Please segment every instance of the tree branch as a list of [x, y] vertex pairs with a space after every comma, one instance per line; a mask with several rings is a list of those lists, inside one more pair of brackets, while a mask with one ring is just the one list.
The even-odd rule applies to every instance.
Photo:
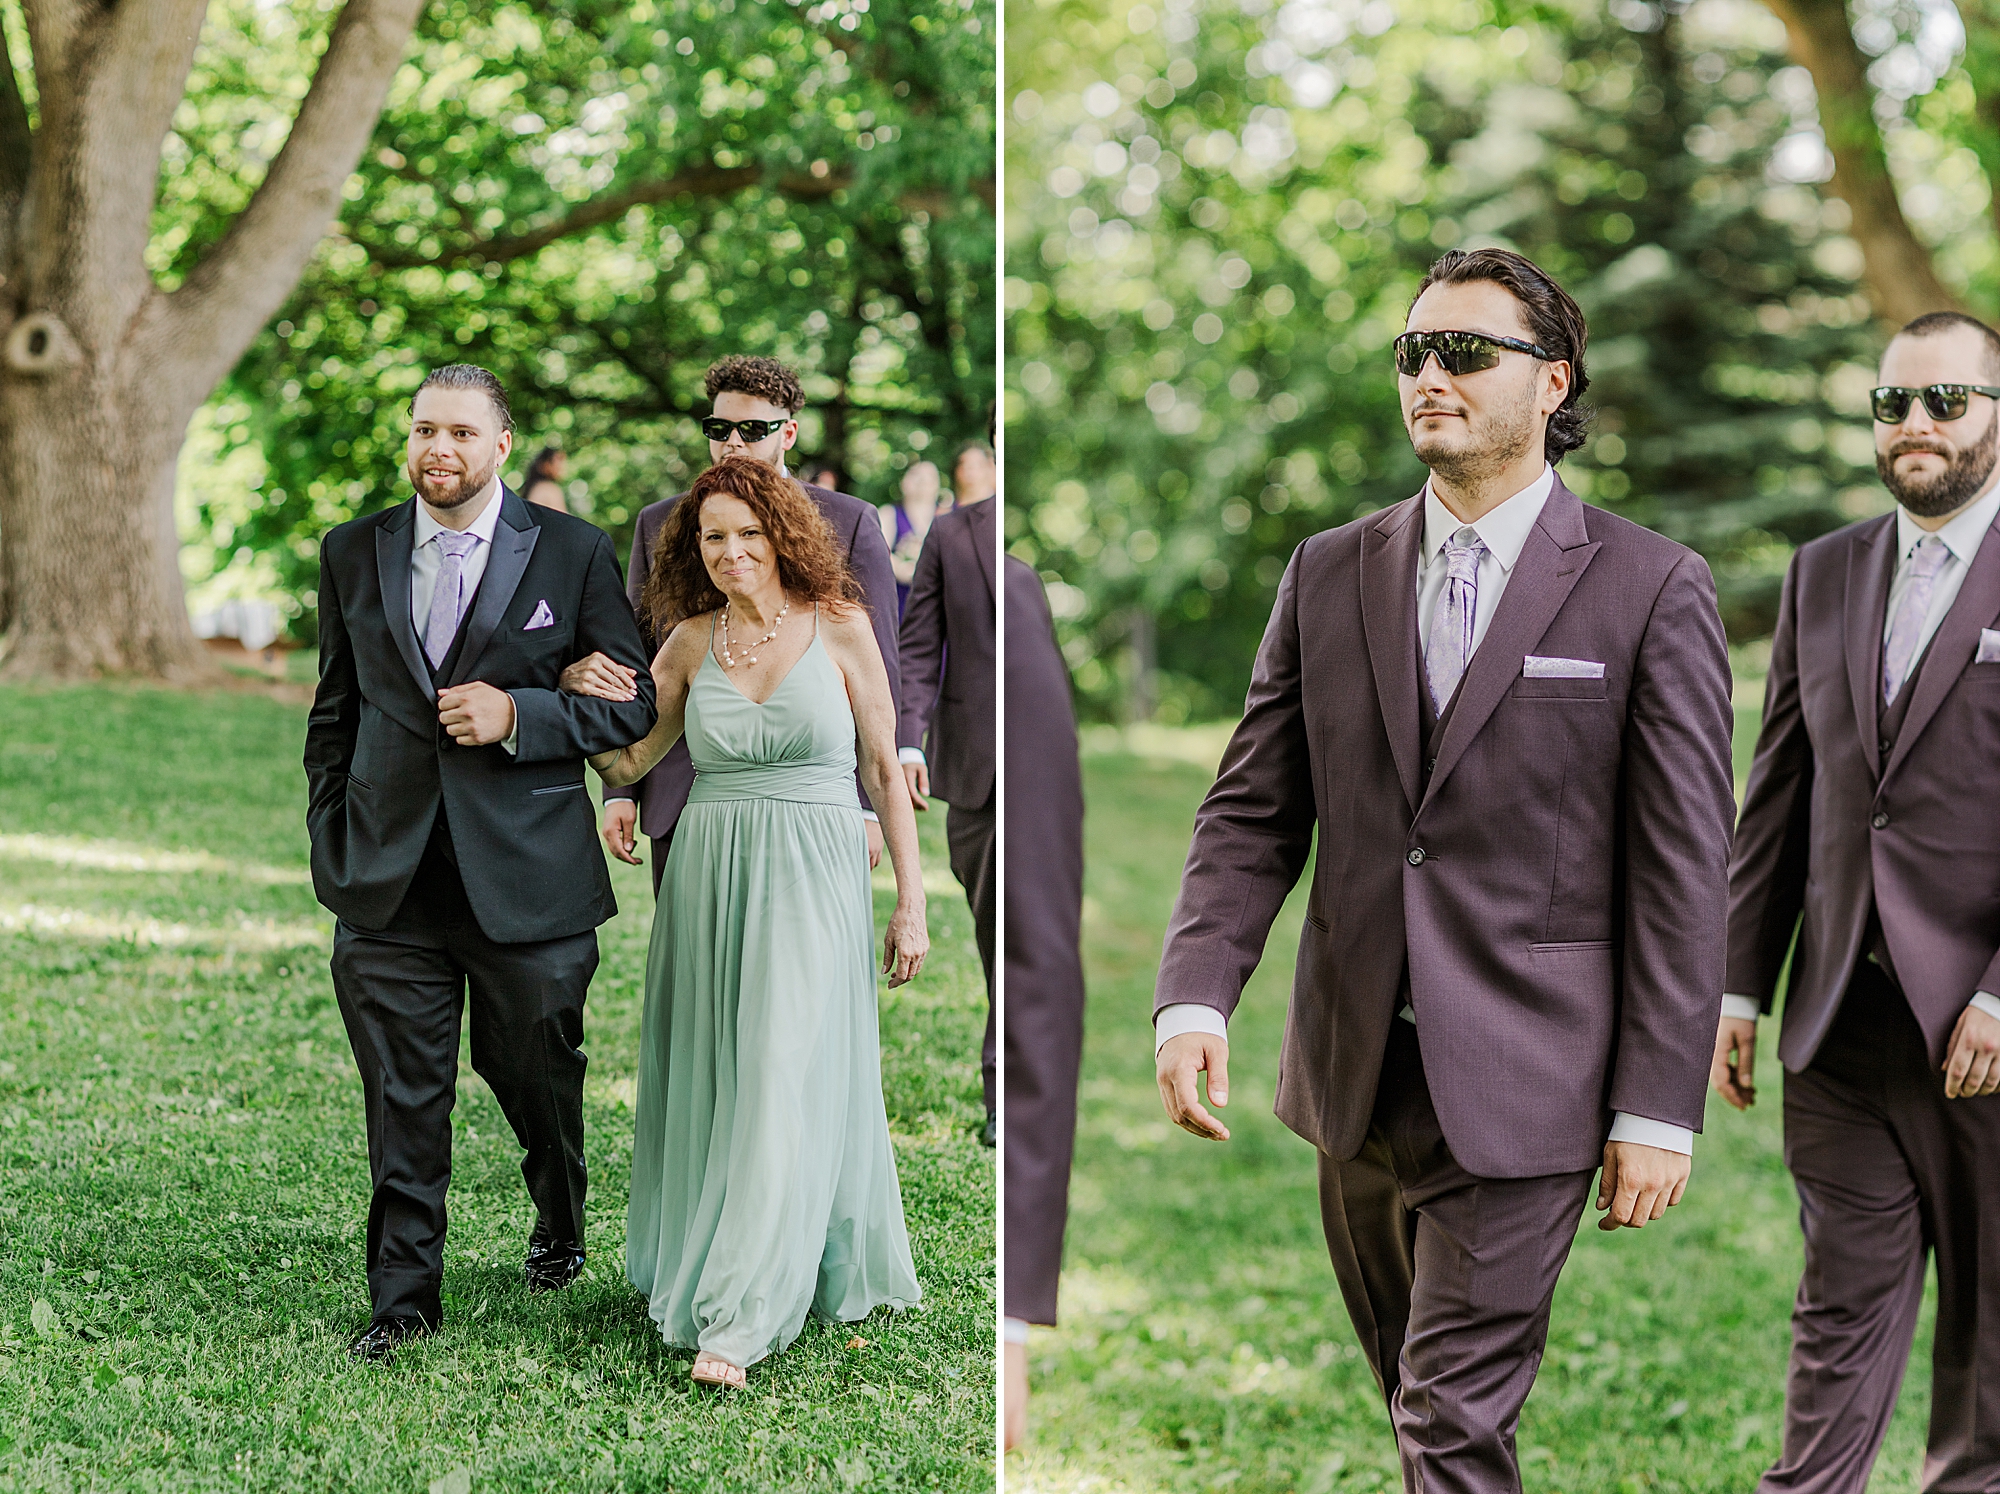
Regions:
[[248, 206], [166, 303], [156, 331], [162, 342], [178, 351], [200, 345], [207, 367], [190, 378], [206, 389], [235, 363], [260, 328], [286, 299], [338, 212], [343, 188], [368, 141], [424, 0], [346, 0], [288, 138]]
[[[819, 200], [852, 186], [853, 173], [845, 168], [824, 174], [791, 173], [771, 180], [758, 166], [729, 167], [696, 166], [662, 179], [628, 185], [594, 197], [539, 227], [517, 235], [503, 235], [454, 246], [432, 254], [415, 253], [366, 241], [349, 231], [349, 237], [367, 251], [373, 263], [388, 270], [428, 267], [444, 268], [467, 263], [505, 262], [533, 255], [554, 242], [616, 220], [635, 207], [652, 205], [682, 196], [724, 197], [760, 184], [779, 194], [801, 200]], [[908, 191], [898, 199], [900, 206], [941, 216], [951, 211], [952, 199], [944, 189], [933, 188]], [[989, 178], [969, 184], [974, 194], [992, 211], [996, 201], [995, 183]]]
[[1969, 132], [1971, 143], [1991, 187], [1989, 208], [2000, 227], [2000, 33], [2000, 0], [1958, 0], [1966, 38], [1963, 66], [1975, 89], [1974, 119]]
[[1916, 238], [1902, 212], [1872, 109], [1873, 96], [1866, 78], [1866, 63], [1853, 38], [1844, 0], [1766, 0], [1786, 28], [1790, 55], [1811, 74], [1817, 92], [1820, 123], [1835, 164], [1831, 187], [1852, 211], [1851, 233], [1863, 251], [1867, 284], [1880, 317], [1899, 325], [1930, 311], [1963, 308], [1937, 277], [1930, 251]]
[[20, 206], [28, 189], [32, 166], [33, 138], [18, 77], [6, 41], [4, 28], [0, 28], [0, 285], [12, 275]]

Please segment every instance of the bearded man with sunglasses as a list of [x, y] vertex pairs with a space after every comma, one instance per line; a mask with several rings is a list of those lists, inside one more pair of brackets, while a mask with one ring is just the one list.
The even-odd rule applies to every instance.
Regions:
[[1210, 1104], [1227, 1104], [1227, 1019], [1319, 834], [1277, 1083], [1276, 1114], [1317, 1148], [1323, 1224], [1342, 1294], [1392, 1415], [1407, 1487], [1429, 1491], [1519, 1491], [1513, 1432], [1543, 1351], [1553, 1290], [1601, 1162], [1601, 1227], [1642, 1227], [1678, 1200], [1687, 1180], [1719, 997], [1732, 794], [1730, 676], [1711, 575], [1699, 555], [1578, 500], [1549, 465], [1582, 444], [1585, 326], [1575, 302], [1525, 257], [1488, 248], [1443, 255], [1423, 282], [1395, 352], [1406, 430], [1432, 477], [1418, 495], [1301, 544], [1283, 574], [1242, 717], [1199, 815], [1157, 981], [1157, 1074], [1169, 1117], [1195, 1135], [1221, 1141], [1230, 1133], [1197, 1099], [1196, 1072], [1206, 1070]]
[[1714, 1058], [1714, 1086], [1737, 1109], [1753, 1104], [1755, 1030], [1791, 954], [1780, 1040], [1786, 1158], [1800, 1196], [1806, 1267], [1795, 1303], [1783, 1451], [1760, 1491], [1862, 1491], [1896, 1403], [1924, 1290], [1927, 1254], [1935, 1253], [1938, 1287], [1925, 1490], [2000, 1488], [2000, 1342], [1984, 1313], [2000, 1307], [2000, 1209], [1990, 1183], [2000, 1170], [2000, 616], [2000, 482], [1996, 482], [2000, 336], [1970, 317], [1937, 312], [1906, 325], [1888, 345], [1872, 400], [1878, 472], [1898, 507], [1801, 546], [1784, 580], [1760, 734], [1732, 859], [1726, 991]]
[[[712, 462], [744, 451], [781, 472], [798, 436], [797, 416], [806, 399], [796, 373], [775, 359], [731, 354], [708, 368], [704, 384], [713, 412], [701, 422]], [[801, 484], [830, 524], [862, 592], [899, 711], [901, 702], [896, 581], [876, 510], [859, 499], [801, 480]], [[657, 893], [674, 831], [696, 775], [684, 740], [635, 784], [605, 790], [602, 837], [617, 858], [636, 865], [636, 837], [642, 830], [651, 840], [653, 884]], [[655, 542], [679, 494], [645, 506], [638, 516], [628, 564], [628, 596], [639, 617], [649, 660], [661, 642], [650, 635], [640, 606]], [[579, 661], [564, 678], [564, 688], [576, 688], [596, 669], [600, 686], [629, 690], [634, 681], [604, 659]], [[880, 862], [885, 840], [875, 813], [857, 779], [857, 791], [863, 808], [871, 868]]]

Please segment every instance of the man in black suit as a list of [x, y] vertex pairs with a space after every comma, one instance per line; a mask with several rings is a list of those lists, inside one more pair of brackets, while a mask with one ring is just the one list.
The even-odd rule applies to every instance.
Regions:
[[[920, 553], [898, 638], [902, 683], [897, 741], [915, 807], [924, 811], [932, 791], [948, 802], [947, 833], [951, 867], [968, 896], [990, 1004], [982, 1048], [982, 1080], [986, 1118], [981, 1140], [995, 1145], [996, 1042], [993, 1003], [997, 921], [997, 873], [995, 853], [996, 661], [995, 504], [989, 487], [987, 496], [935, 518]], [[982, 445], [961, 453], [961, 472], [982, 456], [990, 467], [991, 455]]]
[[[732, 354], [709, 368], [704, 383], [713, 414], [702, 422], [712, 462], [745, 451], [781, 471], [798, 435], [797, 414], [806, 400], [796, 373], [773, 359]], [[862, 591], [894, 695], [899, 702], [896, 581], [876, 510], [856, 498], [802, 481], [802, 485], [830, 524]], [[636, 835], [643, 831], [652, 841], [652, 877], [657, 894], [672, 836], [694, 780], [694, 767], [683, 739], [638, 783], [605, 791], [603, 837], [615, 855], [634, 864]], [[663, 640], [654, 637], [641, 605], [655, 541], [680, 494], [651, 503], [639, 513], [628, 564], [627, 591], [632, 608], [638, 612], [648, 663]], [[884, 844], [879, 822], [857, 779], [857, 792], [863, 808], [871, 868], [879, 863]]]
[[[496, 476], [512, 445], [512, 420], [502, 386], [484, 369], [458, 364], [432, 372], [413, 400], [406, 472], [417, 497], [333, 529], [322, 543], [319, 600], [321, 675], [306, 739], [312, 874], [318, 899], [337, 916], [332, 981], [364, 1084], [372, 1189], [366, 1246], [372, 1321], [349, 1352], [374, 1361], [438, 1324], [461, 1006], [470, 988], [472, 1064], [491, 1087], [526, 1153], [522, 1169], [538, 1213], [524, 1268], [532, 1290], [553, 1290], [570, 1282], [584, 1262], [582, 1007], [598, 957], [595, 928], [616, 912], [584, 781], [584, 758], [640, 739], [656, 720], [652, 680], [608, 537], [584, 521], [525, 503]], [[638, 670], [635, 699], [618, 703], [558, 691], [562, 665], [594, 650]]]

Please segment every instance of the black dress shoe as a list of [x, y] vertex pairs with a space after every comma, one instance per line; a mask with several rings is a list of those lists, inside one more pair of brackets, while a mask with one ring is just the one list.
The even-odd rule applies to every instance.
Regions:
[[391, 1359], [397, 1347], [407, 1340], [431, 1335], [435, 1330], [419, 1318], [386, 1317], [373, 1320], [366, 1330], [354, 1340], [347, 1351], [350, 1357], [365, 1363], [385, 1363]]
[[989, 1111], [986, 1117], [980, 1136], [981, 1144], [989, 1148], [997, 1146], [997, 1115]]
[[567, 1286], [583, 1271], [587, 1254], [581, 1245], [531, 1241], [524, 1265], [524, 1274], [529, 1291], [536, 1293], [557, 1291]]

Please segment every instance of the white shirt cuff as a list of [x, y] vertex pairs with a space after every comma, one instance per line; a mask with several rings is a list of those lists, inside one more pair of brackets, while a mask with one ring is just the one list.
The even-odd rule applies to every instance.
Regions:
[[1612, 1142], [1627, 1142], [1645, 1145], [1691, 1156], [1693, 1149], [1693, 1133], [1690, 1129], [1623, 1112], [1616, 1112], [1607, 1141]]
[[[514, 701], [514, 724], [507, 736], [500, 744], [510, 757], [517, 756], [518, 744], [519, 712], [518, 701]], [[513, 698], [511, 692], [507, 692], [511, 701]]]
[[1208, 1033], [1227, 1040], [1227, 1020], [1218, 1009], [1201, 1003], [1175, 1003], [1162, 1008], [1156, 1016], [1156, 1054], [1169, 1038], [1192, 1032]]
[[906, 765], [913, 764], [922, 766], [927, 764], [927, 759], [922, 749], [913, 747], [899, 747], [898, 752], [898, 763]]
[[1026, 1345], [1029, 1337], [1029, 1323], [1023, 1319], [1004, 1316], [1002, 1326], [1002, 1339], [1005, 1343]]
[[1761, 1004], [1754, 998], [1739, 994], [1727, 993], [1722, 996], [1721, 1017], [1755, 1022], [1761, 1018]]
[[865, 821], [880, 822], [880, 818], [878, 813], [871, 809], [862, 809], [863, 817]]
[[1996, 1018], [2000, 1018], [2000, 997], [1980, 990], [1974, 994], [1969, 1003], [1970, 1006]]

